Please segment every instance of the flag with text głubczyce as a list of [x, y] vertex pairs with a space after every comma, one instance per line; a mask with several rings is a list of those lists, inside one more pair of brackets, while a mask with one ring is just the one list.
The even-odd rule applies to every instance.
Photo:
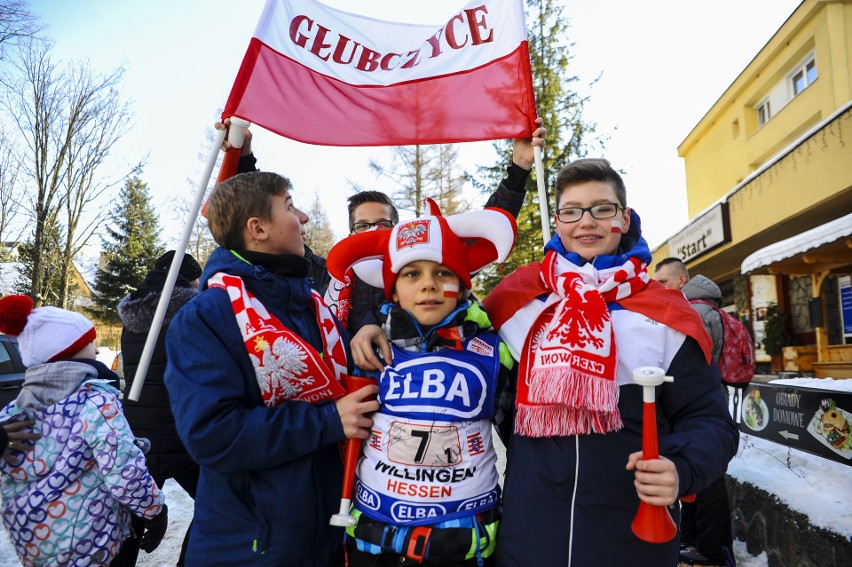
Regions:
[[269, 0], [247, 51], [222, 116], [237, 116], [289, 138], [312, 144], [343, 146], [434, 144], [531, 136], [536, 113], [522, 0], [473, 0], [441, 24], [429, 26], [388, 22], [340, 11], [311, 0]]

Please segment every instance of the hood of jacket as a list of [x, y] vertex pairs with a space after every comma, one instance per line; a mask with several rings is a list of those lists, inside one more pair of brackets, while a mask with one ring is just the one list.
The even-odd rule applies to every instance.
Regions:
[[689, 280], [684, 286], [682, 290], [687, 299], [700, 299], [709, 300], [718, 303], [721, 299], [721, 291], [717, 284], [708, 278], [702, 275], [696, 275]]
[[309, 273], [310, 262], [302, 256], [291, 254], [269, 254], [239, 250], [232, 250], [219, 247], [210, 256], [207, 260], [200, 280], [199, 291], [207, 290], [209, 279], [219, 272], [223, 272], [240, 277], [245, 280], [253, 280], [260, 282], [273, 279], [273, 275], [304, 280]]
[[[125, 329], [135, 333], [147, 333], [151, 326], [162, 292], [162, 286], [146, 288], [142, 286], [135, 292], [124, 297], [118, 304], [118, 314]], [[179, 309], [197, 295], [197, 290], [191, 287], [174, 287], [162, 325], [167, 327]]]
[[[224, 272], [241, 278], [250, 292], [289, 328], [309, 333], [309, 336], [301, 336], [316, 348], [323, 348], [312, 307], [311, 290], [308, 275], [309, 262], [301, 256], [289, 254], [266, 254], [226, 249], [220, 247], [214, 251], [208, 259], [201, 277], [200, 288], [202, 295], [207, 291], [209, 279], [219, 272]], [[349, 335], [345, 337], [348, 345]]]
[[50, 406], [67, 397], [79, 389], [84, 382], [92, 379], [117, 380], [118, 376], [98, 361], [86, 359], [60, 361], [40, 364], [27, 369], [24, 383], [15, 403], [20, 410], [29, 409], [39, 410]]

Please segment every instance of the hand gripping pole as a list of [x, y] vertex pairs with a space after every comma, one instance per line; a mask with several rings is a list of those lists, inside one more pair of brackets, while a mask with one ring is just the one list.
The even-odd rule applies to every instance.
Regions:
[[[350, 509], [357, 466], [361, 450], [362, 440], [357, 438], [346, 440], [344, 456], [343, 486], [339, 512], [330, 518], [330, 525], [345, 527], [355, 526], [356, 520], [350, 513]], [[376, 383], [374, 379], [346, 375], [343, 380], [347, 394]]]

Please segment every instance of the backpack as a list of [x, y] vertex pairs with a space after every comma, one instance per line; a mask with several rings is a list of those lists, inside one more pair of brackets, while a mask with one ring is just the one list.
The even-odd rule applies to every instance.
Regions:
[[721, 318], [723, 334], [723, 347], [718, 363], [722, 378], [725, 383], [733, 385], [747, 385], [752, 379], [755, 372], [755, 358], [753, 342], [747, 329], [743, 323], [711, 302], [699, 299], [692, 299], [690, 303], [701, 303], [711, 307], [720, 314]]

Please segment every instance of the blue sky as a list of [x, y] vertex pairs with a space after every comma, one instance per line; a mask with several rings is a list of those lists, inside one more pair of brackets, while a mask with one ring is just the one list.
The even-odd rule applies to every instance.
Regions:
[[[572, 22], [567, 34], [574, 43], [574, 72], [581, 76], [580, 90], [591, 97], [585, 115], [608, 140], [603, 155], [625, 172], [629, 203], [641, 214], [646, 237], [653, 248], [687, 223], [684, 172], [676, 147], [798, 5], [799, 0], [718, 0], [712, 3], [671, 0], [599, 0], [587, 2], [565, 0], [565, 14]], [[30, 4], [48, 26], [47, 32], [56, 42], [56, 55], [67, 60], [88, 59], [95, 68], [105, 71], [122, 64], [127, 68], [122, 93], [134, 102], [135, 122], [131, 131], [115, 148], [116, 164], [126, 166], [150, 154], [141, 178], [148, 183], [161, 216], [164, 237], [178, 238], [184, 220], [173, 212], [175, 199], [191, 195], [209, 148], [208, 136], [228, 94], [246, 46], [265, 2], [261, 0], [183, 2], [177, 1], [37, 0]], [[296, 203], [306, 209], [318, 193], [340, 238], [346, 225], [345, 198], [352, 192], [348, 182], [393, 191], [366, 167], [371, 156], [387, 164], [390, 152], [381, 148], [330, 148], [300, 144], [260, 130], [254, 134], [260, 169], [280, 172], [294, 181]], [[356, 5], [368, 15], [424, 21], [428, 16], [410, 10], [450, 9], [466, 2], [458, 0], [411, 3], [386, 0], [363, 0]], [[489, 142], [463, 144], [460, 153], [463, 167], [470, 171], [495, 159]], [[601, 79], [593, 89], [585, 86], [601, 73]], [[329, 5], [348, 6], [344, 0], [328, 0]]]

